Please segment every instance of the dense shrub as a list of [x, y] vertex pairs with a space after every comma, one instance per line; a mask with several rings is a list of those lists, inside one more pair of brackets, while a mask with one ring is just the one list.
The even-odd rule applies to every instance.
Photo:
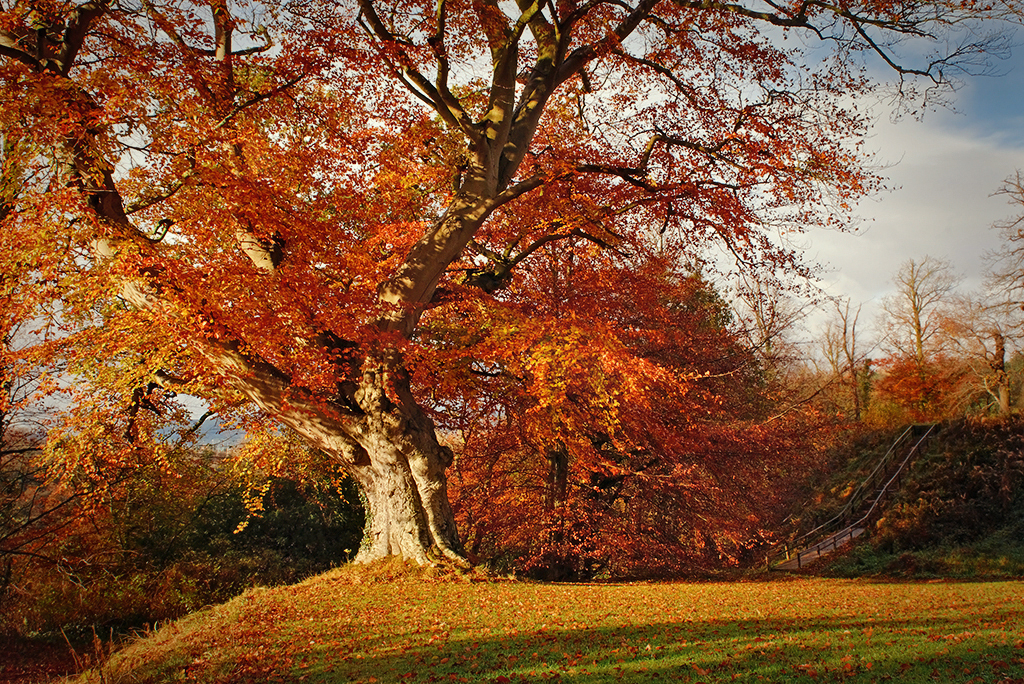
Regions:
[[0, 632], [35, 633], [131, 627], [175, 617], [230, 598], [250, 586], [293, 582], [348, 560], [359, 546], [363, 516], [354, 485], [331, 471], [302, 484], [282, 477], [269, 480], [260, 489], [261, 514], [252, 516], [252, 486], [206, 463], [185, 473], [139, 472], [101, 502], [84, 500], [62, 516], [64, 526], [52, 532], [38, 554], [7, 556], [12, 575], [1, 597]]

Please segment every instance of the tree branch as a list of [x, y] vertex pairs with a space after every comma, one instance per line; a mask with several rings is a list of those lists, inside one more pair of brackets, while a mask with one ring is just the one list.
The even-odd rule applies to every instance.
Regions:
[[305, 75], [300, 75], [264, 93], [257, 94], [246, 101], [235, 105], [232, 110], [217, 123], [213, 128], [215, 130], [224, 126], [233, 118], [246, 109], [265, 100], [280, 94], [291, 88], [305, 78]]
[[6, 31], [0, 31], [0, 54], [9, 57], [26, 65], [36, 70], [41, 70], [41, 61], [27, 52], [21, 45], [21, 40], [13, 34]]
[[[404, 50], [397, 50], [401, 63], [396, 64], [382, 51], [378, 51], [380, 56], [407, 90], [434, 110], [450, 125], [461, 130], [473, 141], [479, 140], [481, 133], [479, 127], [475, 126], [457, 99], [449, 93], [447, 98], [414, 66], [412, 61]], [[386, 27], [374, 8], [371, 0], [359, 0], [359, 21], [370, 37], [388, 43], [404, 46], [413, 46], [408, 39], [399, 39]]]

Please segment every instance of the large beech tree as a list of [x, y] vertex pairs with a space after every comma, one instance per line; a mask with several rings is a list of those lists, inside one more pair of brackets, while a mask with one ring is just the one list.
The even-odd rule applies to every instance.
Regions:
[[[110, 401], [87, 398], [106, 422], [120, 420], [124, 427], [91, 430], [93, 458], [131, 460], [159, 441], [141, 425], [177, 391], [207, 397], [217, 411], [283, 424], [341, 462], [363, 488], [370, 514], [361, 561], [396, 553], [423, 563], [436, 559], [465, 562], [446, 492], [445, 471], [453, 459], [416, 393], [416, 378], [443, 373], [457, 355], [420, 334], [424, 321], [458, 310], [469, 330], [492, 325], [484, 300], [499, 302], [521, 267], [558, 242], [569, 250], [620, 249], [641, 237], [687, 248], [687, 259], [697, 260], [715, 243], [756, 269], [798, 268], [794, 255], [772, 239], [812, 223], [839, 224], [851, 201], [874, 186], [859, 164], [858, 139], [864, 124], [853, 103], [870, 85], [854, 57], [864, 49], [893, 67], [903, 89], [917, 76], [928, 86], [944, 83], [946, 66], [977, 53], [977, 44], [911, 64], [897, 50], [902, 38], [913, 38], [915, 49], [986, 10], [969, 2], [618, 0], [500, 3], [493, 0], [303, 0], [292, 4], [175, 0], [3, 0], [0, 4], [0, 91], [3, 138], [3, 270], [29, 285], [9, 294], [47, 323], [45, 343], [77, 372], [115, 388]], [[514, 348], [538, 337], [509, 331], [502, 343]], [[52, 449], [75, 442], [71, 433], [55, 431]], [[826, 48], [805, 57], [806, 45]]]

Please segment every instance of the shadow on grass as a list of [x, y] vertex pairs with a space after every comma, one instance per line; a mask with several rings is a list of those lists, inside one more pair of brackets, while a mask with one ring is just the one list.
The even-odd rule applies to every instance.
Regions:
[[111, 659], [105, 681], [159, 682], [178, 681], [251, 683], [262, 682], [370, 683], [567, 681], [583, 683], [664, 681], [683, 682], [965, 682], [1024, 683], [1024, 585], [1017, 583], [974, 585], [849, 583], [818, 580], [777, 583], [568, 587], [520, 584], [388, 584], [353, 586], [322, 578], [292, 587], [248, 592], [238, 599], [170, 625]]
[[291, 671], [274, 673], [284, 681], [329, 682], [498, 682], [563, 680], [581, 683], [661, 681], [692, 682], [747, 681], [937, 682], [1024, 682], [1024, 651], [1019, 630], [986, 629], [975, 622], [944, 620], [941, 625], [919, 620], [850, 620], [838, 619], [670, 622], [649, 625], [549, 630], [479, 639], [449, 639], [439, 643], [418, 643], [413, 639], [379, 653], [371, 643], [349, 652], [327, 646], [315, 646], [297, 658]]

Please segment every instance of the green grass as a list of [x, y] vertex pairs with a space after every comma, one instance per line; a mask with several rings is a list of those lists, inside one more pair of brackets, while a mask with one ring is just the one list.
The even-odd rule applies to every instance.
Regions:
[[1024, 582], [893, 583], [815, 578], [777, 581], [611, 585], [552, 585], [505, 582], [438, 581], [423, 577], [376, 580], [343, 570], [331, 572], [295, 586], [253, 590], [232, 601], [169, 624], [116, 654], [103, 670], [86, 675], [91, 681], [306, 682], [582, 682], [815, 682], [1012, 682], [1024, 679]]
[[819, 573], [834, 577], [851, 577], [882, 576], [892, 578], [925, 579], [939, 578], [965, 580], [1006, 580], [1024, 578], [1024, 546], [1019, 539], [1009, 539], [1002, 546], [998, 542], [1001, 534], [988, 537], [974, 544], [954, 547], [942, 546], [910, 551], [888, 551], [863, 543], [834, 558], [827, 558]]

